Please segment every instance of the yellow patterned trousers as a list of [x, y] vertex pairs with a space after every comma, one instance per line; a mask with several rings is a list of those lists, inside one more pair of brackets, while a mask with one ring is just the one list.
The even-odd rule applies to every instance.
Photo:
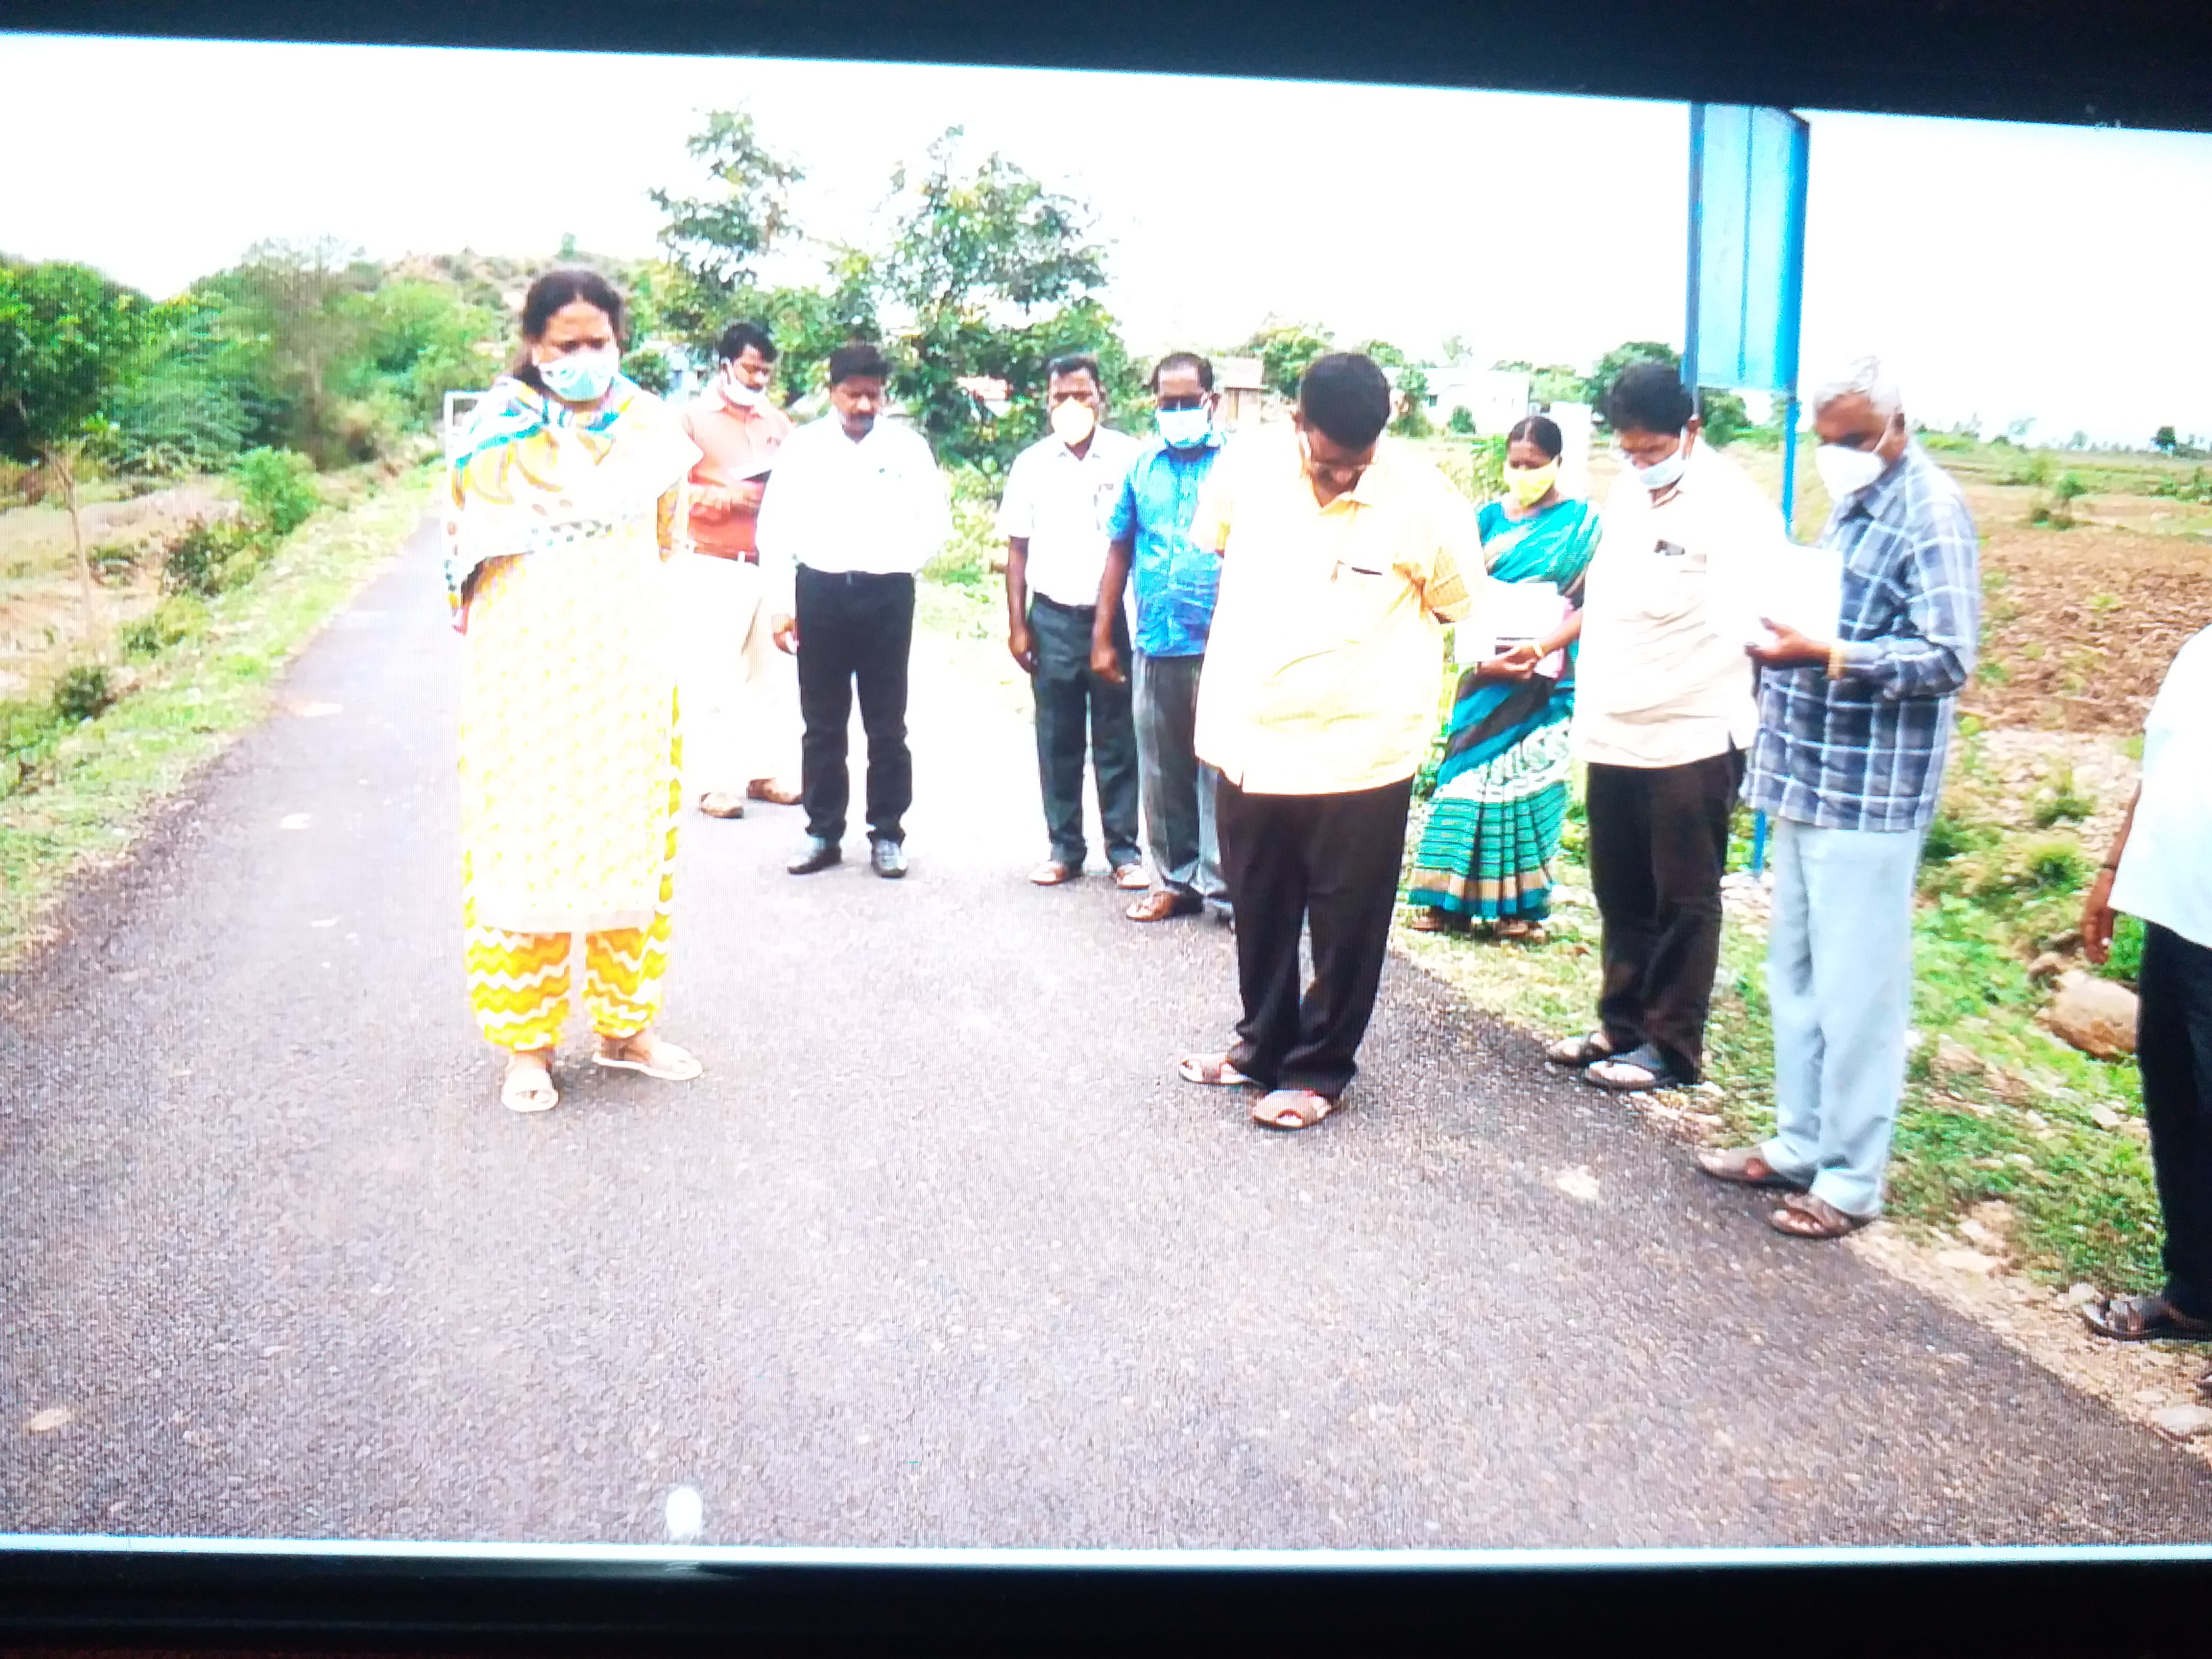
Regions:
[[[519, 933], [477, 924], [472, 896], [465, 900], [465, 956], [471, 1005], [482, 1032], [491, 1043], [513, 1052], [556, 1047], [568, 1018], [572, 986], [572, 934]], [[672, 871], [664, 870], [651, 926], [586, 933], [584, 1005], [594, 1033], [607, 1037], [629, 1036], [652, 1024], [659, 1012], [672, 929]]]

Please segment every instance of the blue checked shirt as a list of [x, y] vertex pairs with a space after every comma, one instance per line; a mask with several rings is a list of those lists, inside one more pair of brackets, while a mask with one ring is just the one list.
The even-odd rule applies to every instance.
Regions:
[[1148, 657], [1198, 656], [1205, 653], [1220, 581], [1221, 560], [1212, 549], [1197, 546], [1189, 534], [1202, 488], [1221, 450], [1221, 438], [1218, 431], [1195, 450], [1178, 450], [1155, 438], [1132, 465], [1109, 520], [1109, 541], [1133, 540], [1131, 575], [1135, 605], [1134, 647]]
[[1749, 804], [1775, 817], [1821, 828], [1875, 831], [1923, 830], [1937, 809], [1957, 695], [1973, 671], [1979, 634], [1981, 598], [1976, 531], [1959, 487], [1914, 443], [1895, 466], [1832, 511], [1820, 541], [1842, 554], [1844, 675], [1831, 681], [1825, 665], [1760, 671], [1759, 717], [1746, 787]]

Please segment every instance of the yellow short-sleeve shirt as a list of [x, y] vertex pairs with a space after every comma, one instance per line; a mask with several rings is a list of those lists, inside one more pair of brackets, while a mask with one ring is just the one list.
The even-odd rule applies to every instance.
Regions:
[[1466, 572], [1482, 572], [1473, 508], [1431, 463], [1386, 438], [1355, 489], [1323, 506], [1316, 501], [1291, 428], [1253, 431], [1231, 443], [1217, 465], [1193, 525], [1193, 538], [1221, 550], [1222, 577], [1201, 678], [1194, 734], [1197, 753], [1239, 787], [1258, 793], [1322, 794], [1376, 788], [1413, 775], [1429, 748], [1437, 716], [1443, 659], [1443, 624], [1464, 616], [1471, 602]]

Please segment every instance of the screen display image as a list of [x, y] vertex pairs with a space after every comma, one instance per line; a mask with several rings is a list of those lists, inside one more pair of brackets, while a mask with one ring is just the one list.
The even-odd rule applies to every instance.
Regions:
[[46, 159], [0, 211], [0, 1535], [635, 1545], [1316, 1551], [2193, 1543], [2212, 1529], [2212, 1199], [2197, 1142], [2212, 1075], [2212, 337], [2180, 321], [2199, 279], [2212, 137], [1350, 84], [880, 64], [0, 35], [0, 151]]

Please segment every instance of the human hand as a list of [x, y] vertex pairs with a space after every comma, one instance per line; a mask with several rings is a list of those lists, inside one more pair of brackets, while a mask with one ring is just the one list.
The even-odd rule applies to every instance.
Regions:
[[787, 654], [796, 654], [800, 641], [795, 617], [787, 614], [777, 614], [771, 617], [770, 625], [772, 636], [778, 647]]
[[2100, 868], [2085, 896], [2080, 926], [2083, 953], [2091, 964], [2102, 967], [2108, 960], [2116, 918], [2110, 899], [2115, 872], [2108, 868]]
[[1121, 664], [1118, 655], [1110, 640], [1094, 641], [1090, 663], [1091, 672], [1102, 679], [1116, 685], [1125, 684], [1127, 677]]
[[1476, 669], [1478, 678], [1486, 680], [1521, 682], [1531, 678], [1537, 659], [1532, 654], [1523, 656], [1524, 647], [1516, 648], [1479, 663]]
[[1762, 617], [1760, 622], [1775, 637], [1769, 645], [1747, 644], [1746, 653], [1762, 665], [1778, 668], [1824, 664], [1830, 660], [1831, 644], [1817, 641], [1795, 629]]
[[1008, 647], [1011, 655], [1025, 673], [1034, 675], [1036, 671], [1036, 658], [1031, 630], [1025, 624], [1017, 623], [1009, 629]]

